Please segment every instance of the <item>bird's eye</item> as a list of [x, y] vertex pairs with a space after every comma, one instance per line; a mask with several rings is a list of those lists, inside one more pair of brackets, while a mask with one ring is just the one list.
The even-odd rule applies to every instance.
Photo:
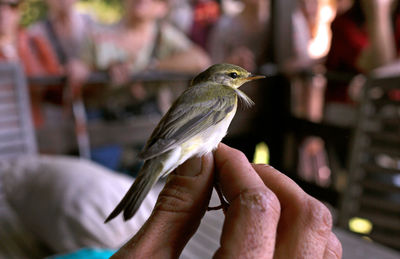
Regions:
[[234, 79], [238, 77], [238, 74], [235, 72], [231, 72], [233, 73], [229, 73], [229, 76]]

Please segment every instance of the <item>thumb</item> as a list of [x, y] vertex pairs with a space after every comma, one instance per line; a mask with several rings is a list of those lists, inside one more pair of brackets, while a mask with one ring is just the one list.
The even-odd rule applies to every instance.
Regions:
[[213, 183], [213, 155], [210, 153], [200, 158], [192, 158], [187, 161], [176, 169], [168, 178], [165, 187], [161, 192], [151, 216], [135, 236], [111, 258], [178, 258], [186, 244], [197, 229], [208, 205], [211, 194]]

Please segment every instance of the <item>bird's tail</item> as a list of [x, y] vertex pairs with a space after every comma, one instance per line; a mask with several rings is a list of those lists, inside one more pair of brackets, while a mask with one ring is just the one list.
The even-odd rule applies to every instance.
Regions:
[[136, 179], [128, 191], [120, 202], [107, 218], [104, 223], [106, 223], [114, 218], [123, 211], [123, 216], [125, 221], [133, 217], [150, 190], [159, 178], [161, 174], [162, 168], [161, 163], [153, 163], [155, 162], [150, 160], [145, 162]]

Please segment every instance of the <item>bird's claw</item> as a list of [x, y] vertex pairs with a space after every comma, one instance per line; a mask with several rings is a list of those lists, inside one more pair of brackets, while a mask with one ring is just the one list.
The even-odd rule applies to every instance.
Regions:
[[208, 207], [207, 210], [208, 211], [217, 210], [222, 209], [225, 215], [230, 205], [226, 200], [223, 194], [220, 186], [217, 179], [216, 181], [215, 179], [214, 183], [214, 187], [217, 193], [221, 203], [219, 206], [212, 207]]
[[222, 209], [225, 215], [230, 205], [228, 202], [224, 201], [220, 203], [222, 204], [218, 206], [209, 207], [208, 206], [207, 211], [219, 210]]

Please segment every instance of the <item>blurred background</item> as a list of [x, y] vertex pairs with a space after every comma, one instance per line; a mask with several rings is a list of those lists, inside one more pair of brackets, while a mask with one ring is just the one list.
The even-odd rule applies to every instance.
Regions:
[[[93, 177], [101, 181], [96, 169], [130, 180], [138, 171], [142, 163], [137, 156], [157, 123], [176, 97], [189, 85], [191, 78], [212, 64], [225, 62], [239, 65], [256, 74], [266, 75], [266, 79], [244, 85], [241, 89], [254, 100], [256, 105], [250, 109], [240, 108], [223, 143], [242, 150], [251, 162], [270, 164], [292, 178], [308, 193], [325, 203], [333, 213], [335, 226], [347, 242], [360, 241], [352, 252], [362, 254], [366, 246], [383, 253], [368, 258], [400, 258], [400, 140], [400, 3], [395, 0], [130, 0], [0, 0], [0, 209], [6, 216], [0, 219], [0, 244], [0, 258], [38, 258], [84, 247], [116, 248], [123, 243], [102, 240], [103, 233], [94, 241], [79, 237], [68, 246], [53, 244], [55, 227], [50, 237], [38, 228], [47, 221], [39, 213], [56, 216], [61, 209], [49, 206], [48, 199], [60, 206], [71, 192], [79, 194], [82, 201], [86, 192], [94, 192]], [[113, 187], [104, 186], [97, 191], [106, 193], [105, 189], [122, 189], [104, 213], [104, 218], [125, 191], [117, 180]], [[84, 226], [79, 230], [92, 238], [92, 233]], [[72, 206], [79, 215], [84, 214], [84, 209]], [[121, 240], [129, 234], [114, 233]], [[86, 171], [94, 172], [84, 182]], [[85, 184], [78, 192], [72, 189], [79, 185]], [[350, 251], [344, 250], [348, 258], [367, 258], [349, 256]], [[26, 257], [21, 250], [37, 256]], [[21, 239], [25, 240], [23, 247], [17, 241]]]

